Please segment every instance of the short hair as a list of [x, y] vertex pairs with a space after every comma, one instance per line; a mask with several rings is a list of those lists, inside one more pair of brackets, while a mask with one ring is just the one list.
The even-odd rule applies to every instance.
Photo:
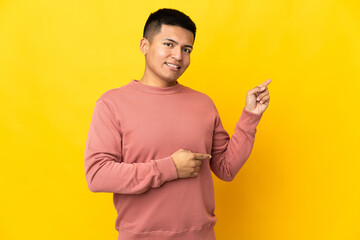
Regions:
[[174, 9], [162, 8], [150, 14], [148, 18], [144, 27], [143, 33], [143, 37], [152, 42], [152, 37], [160, 31], [163, 24], [168, 25], [178, 26], [188, 30], [192, 32], [195, 40], [196, 30], [196, 26], [194, 22], [190, 19], [191, 18], [184, 13]]

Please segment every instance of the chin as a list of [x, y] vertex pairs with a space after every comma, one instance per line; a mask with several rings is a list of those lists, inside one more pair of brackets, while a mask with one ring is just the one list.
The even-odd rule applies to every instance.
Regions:
[[178, 77], [176, 78], [172, 77], [170, 78], [164, 78], [164, 82], [165, 81], [168, 83], [174, 83], [180, 78]]
[[177, 80], [179, 79], [174, 79], [176, 80], [166, 80], [166, 82], [170, 85], [175, 85]]

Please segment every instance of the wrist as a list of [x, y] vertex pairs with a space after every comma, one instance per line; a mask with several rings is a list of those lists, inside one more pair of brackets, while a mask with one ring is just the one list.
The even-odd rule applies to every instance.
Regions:
[[262, 113], [255, 112], [252, 110], [250, 110], [245, 107], [244, 107], [243, 111], [244, 109], [244, 111], [253, 115], [262, 116]]

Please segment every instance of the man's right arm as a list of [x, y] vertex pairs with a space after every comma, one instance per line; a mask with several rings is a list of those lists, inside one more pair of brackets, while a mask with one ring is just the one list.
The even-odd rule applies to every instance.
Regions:
[[85, 149], [85, 174], [87, 183], [90, 190], [94, 192], [107, 192], [127, 194], [139, 194], [144, 192], [151, 188], [155, 188], [159, 187], [164, 183], [178, 178], [177, 170], [171, 155], [161, 159], [155, 159], [145, 163], [129, 163], [121, 162], [122, 157], [121, 152], [121, 140], [120, 127], [110, 107], [103, 101], [100, 98], [96, 103], [91, 121]]

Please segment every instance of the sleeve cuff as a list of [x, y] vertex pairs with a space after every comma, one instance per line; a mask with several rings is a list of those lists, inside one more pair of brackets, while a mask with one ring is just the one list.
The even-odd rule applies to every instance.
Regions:
[[256, 132], [256, 128], [262, 116], [262, 114], [255, 114], [246, 110], [244, 106], [243, 111], [238, 122], [239, 126], [245, 131], [254, 133]]
[[174, 180], [178, 178], [176, 167], [174, 162], [170, 155], [169, 156], [155, 161], [156, 167], [160, 174], [160, 180], [162, 183], [168, 181]]

